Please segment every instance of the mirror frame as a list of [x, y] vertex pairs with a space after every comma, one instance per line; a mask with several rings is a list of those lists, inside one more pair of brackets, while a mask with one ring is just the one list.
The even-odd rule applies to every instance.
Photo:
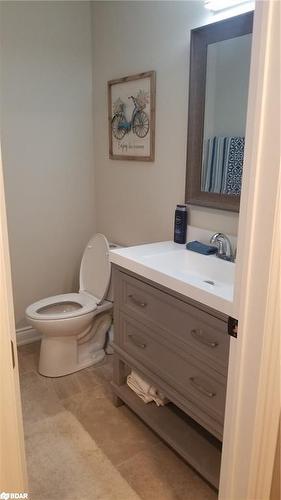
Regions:
[[196, 205], [225, 210], [239, 212], [240, 196], [221, 194], [201, 191], [201, 180], [204, 125], [205, 99], [207, 56], [208, 45], [214, 43], [252, 33], [253, 27], [253, 10], [246, 13], [214, 23], [191, 30], [190, 63], [189, 90], [188, 122], [187, 145], [186, 186], [186, 203], [192, 205]]

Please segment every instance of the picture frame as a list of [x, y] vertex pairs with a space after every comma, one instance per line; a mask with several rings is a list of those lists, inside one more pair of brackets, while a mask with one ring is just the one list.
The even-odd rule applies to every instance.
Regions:
[[108, 121], [109, 143], [109, 158], [115, 160], [145, 161], [150, 162], [154, 161], [155, 157], [155, 110], [156, 88], [156, 71], [149, 71], [108, 81]]

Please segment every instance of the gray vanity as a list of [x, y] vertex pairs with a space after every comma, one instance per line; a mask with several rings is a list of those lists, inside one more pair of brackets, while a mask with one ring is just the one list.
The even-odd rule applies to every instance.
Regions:
[[[223, 429], [229, 346], [229, 337], [227, 333], [228, 316], [118, 265], [113, 265], [114, 309], [115, 336], [114, 341], [114, 374], [112, 383], [117, 405], [125, 403], [214, 486], [218, 489]], [[145, 405], [126, 384], [126, 377], [133, 368], [165, 394], [171, 403], [159, 408], [154, 404]]]
[[[113, 270], [115, 340], [113, 388], [117, 404], [125, 403], [136, 413], [210, 483], [218, 489], [220, 471], [230, 340], [227, 330], [228, 317], [237, 317], [237, 305], [234, 299], [234, 283], [235, 267], [234, 254], [230, 250], [230, 243], [223, 249], [222, 234], [213, 235], [212, 243], [218, 243], [218, 257], [198, 254], [170, 241], [132, 247], [110, 252]], [[191, 32], [189, 115], [187, 150], [186, 203], [238, 212], [243, 169], [245, 130], [253, 13], [248, 13], [198, 28]], [[154, 403], [146, 404], [126, 385], [126, 378], [132, 369], [152, 384], [171, 402], [159, 409]], [[194, 239], [208, 243], [199, 233]], [[186, 232], [191, 241], [191, 226]]]

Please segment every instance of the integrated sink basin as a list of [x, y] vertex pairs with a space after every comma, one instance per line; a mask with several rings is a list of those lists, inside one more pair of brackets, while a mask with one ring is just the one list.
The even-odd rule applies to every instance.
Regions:
[[186, 296], [225, 314], [231, 316], [233, 313], [233, 296], [235, 264], [219, 259], [215, 255], [207, 256], [203, 255], [187, 250], [184, 245], [180, 245], [170, 241], [163, 242], [116, 249], [110, 251], [110, 258], [111, 262]]

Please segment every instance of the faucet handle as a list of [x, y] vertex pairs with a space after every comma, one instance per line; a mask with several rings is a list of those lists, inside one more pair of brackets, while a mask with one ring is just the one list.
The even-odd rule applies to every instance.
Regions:
[[219, 232], [216, 233], [211, 236], [210, 241], [211, 244], [215, 244], [218, 241], [222, 241], [220, 240], [224, 238], [224, 234]]

